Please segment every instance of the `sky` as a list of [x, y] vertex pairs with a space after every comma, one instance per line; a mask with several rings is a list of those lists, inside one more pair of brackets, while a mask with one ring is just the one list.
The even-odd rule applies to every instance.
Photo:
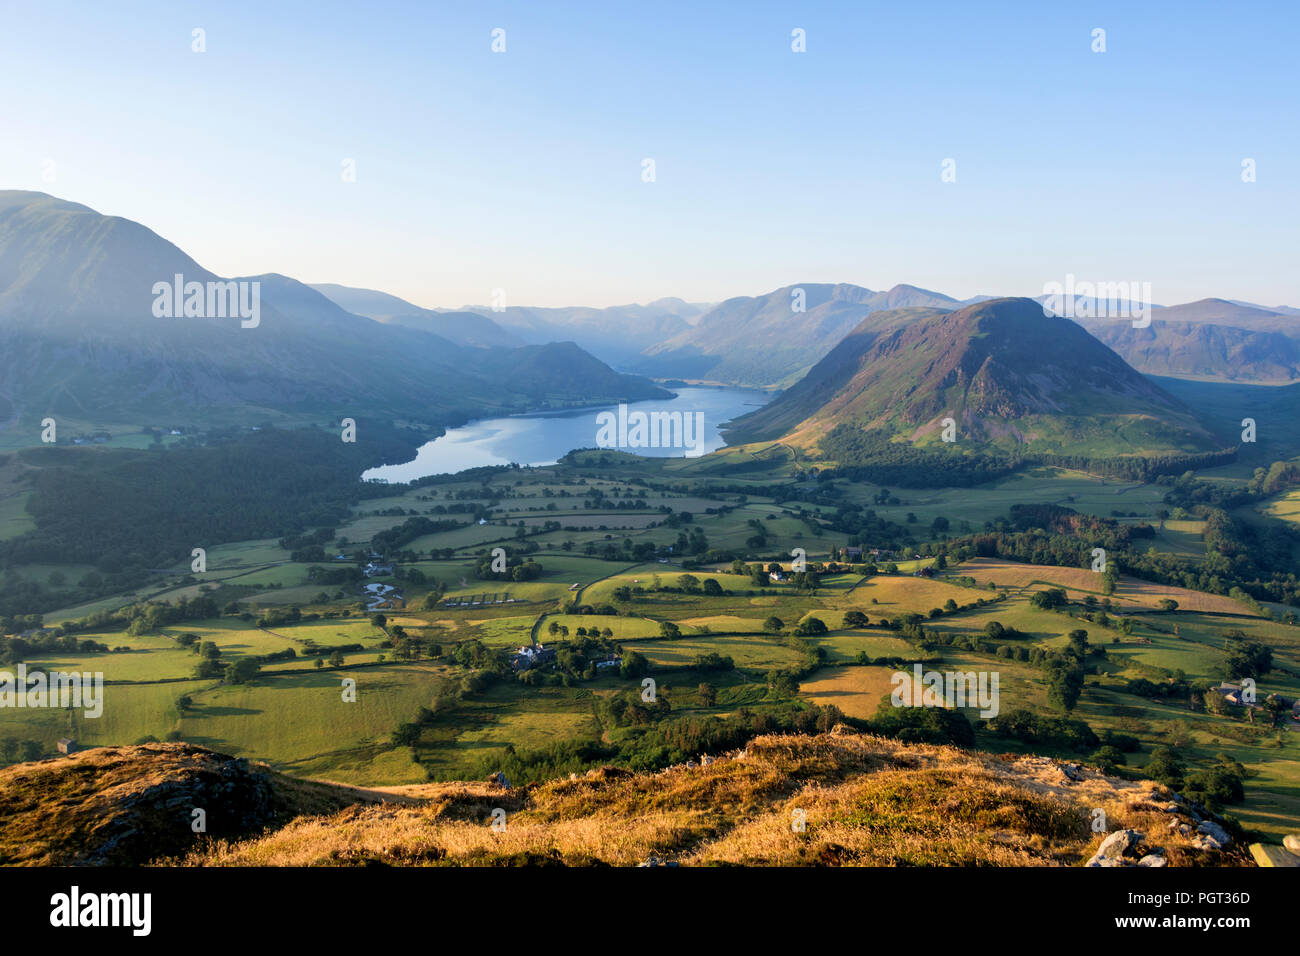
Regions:
[[[705, 303], [805, 282], [849, 282], [878, 290], [904, 282], [957, 296], [1041, 293], [1049, 281], [1150, 281], [1154, 302], [1168, 304], [1213, 296], [1300, 307], [1300, 79], [1295, 68], [1300, 3], [646, 3], [124, 2], [0, 2], [0, 188], [35, 189], [143, 223], [222, 276], [282, 273], [301, 280], [381, 289], [428, 308], [488, 303], [499, 288], [507, 305], [613, 305], [672, 296]], [[793, 30], [804, 30], [806, 52], [793, 51]], [[505, 52], [493, 52], [493, 30], [504, 30]], [[1255, 182], [1243, 182], [1243, 160], [1254, 160]]]

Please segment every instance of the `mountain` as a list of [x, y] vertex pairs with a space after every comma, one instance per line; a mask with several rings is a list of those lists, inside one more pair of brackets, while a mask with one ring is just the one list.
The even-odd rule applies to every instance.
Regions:
[[383, 292], [325, 283], [310, 286], [346, 311], [382, 322], [430, 332], [457, 344], [479, 348], [502, 347], [514, 348], [527, 344], [526, 340], [513, 332], [507, 331], [487, 317], [473, 312], [447, 312], [425, 309]]
[[348, 312], [310, 286], [275, 274], [237, 279], [249, 305], [260, 300], [256, 324], [233, 317], [162, 317], [155, 311], [176, 277], [203, 285], [224, 281], [143, 225], [40, 193], [3, 191], [0, 197], [0, 398], [28, 422], [50, 414], [96, 421], [255, 421], [280, 415], [337, 418], [373, 414], [446, 425], [484, 414], [528, 408], [543, 400], [571, 402], [655, 397], [667, 394], [645, 380], [619, 375], [579, 350], [556, 349], [548, 376], [537, 375], [535, 351], [469, 348], [422, 328], [376, 321]]
[[1234, 305], [1241, 306], [1257, 310], [1270, 312], [1285, 315], [1300, 316], [1300, 308], [1285, 305], [1271, 306], [1265, 306], [1253, 303], [1236, 300], [1226, 300]]
[[1089, 326], [1089, 331], [1143, 374], [1212, 381], [1263, 383], [1289, 383], [1300, 379], [1300, 338], [1273, 331], [1261, 331], [1215, 324], [1184, 321], [1176, 322], [1154, 319], [1147, 328], [1134, 328], [1128, 320]]
[[1300, 337], [1300, 320], [1292, 314], [1281, 313], [1217, 298], [1209, 298], [1183, 304], [1153, 309], [1153, 318], [1165, 322], [1181, 322], [1204, 323], [1262, 331], [1278, 332], [1295, 337]]
[[1247, 303], [1212, 298], [1172, 306], [1152, 308], [1148, 327], [1134, 328], [1131, 319], [1095, 317], [1077, 319], [1091, 333], [1118, 353], [1137, 370], [1146, 374], [1210, 381], [1274, 384], [1300, 381], [1300, 318], [1287, 307], [1272, 311]]
[[581, 342], [584, 348], [611, 365], [635, 371], [644, 350], [691, 328], [707, 308], [676, 298], [665, 298], [644, 305], [636, 304], [599, 309], [584, 307], [545, 308], [537, 307], [510, 307], [498, 311], [486, 306], [467, 306], [462, 310], [489, 317], [495, 323], [526, 342], [533, 344], [569, 340]]
[[783, 287], [763, 296], [730, 298], [713, 308], [693, 327], [647, 349], [643, 360], [630, 368], [656, 376], [706, 379], [731, 384], [764, 387], [791, 385], [870, 315], [910, 307], [958, 308], [960, 303], [948, 296], [901, 284], [881, 293], [849, 284], [806, 283]]
[[763, 409], [738, 419], [727, 436], [730, 441], [780, 439], [789, 444], [810, 449], [839, 424], [916, 444], [940, 444], [941, 419], [952, 417], [957, 424], [957, 451], [982, 446], [1027, 452], [1098, 456], [1200, 452], [1217, 448], [1219, 444], [1183, 404], [1143, 377], [1074, 322], [1045, 313], [1037, 301], [1016, 298], [991, 300], [956, 310], [906, 310], [887, 316], [870, 316], [793, 387]]

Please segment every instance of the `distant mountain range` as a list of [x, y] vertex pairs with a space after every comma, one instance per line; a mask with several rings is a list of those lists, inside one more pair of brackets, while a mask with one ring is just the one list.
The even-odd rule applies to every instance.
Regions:
[[260, 284], [260, 315], [256, 327], [242, 327], [239, 318], [158, 317], [156, 284], [172, 284], [175, 275], [199, 284], [222, 281], [175, 246], [140, 224], [35, 192], [0, 191], [0, 404], [28, 421], [50, 414], [101, 421], [231, 421], [283, 414], [341, 417], [377, 414], [439, 424], [544, 404], [650, 398], [669, 394], [646, 380], [616, 372], [574, 344], [522, 345], [472, 314], [454, 316], [444, 325], [418, 310], [380, 322], [348, 311], [311, 287], [281, 275], [253, 276], [234, 281]]
[[870, 315], [799, 382], [767, 406], [736, 421], [727, 435], [730, 442], [779, 439], [795, 447], [814, 448], [839, 424], [914, 444], [942, 444], [943, 419], [952, 418], [959, 450], [982, 446], [1038, 453], [1107, 457], [1131, 454], [1198, 453], [1217, 449], [1221, 444], [1180, 401], [1156, 386], [1071, 320], [1045, 315], [1041, 306], [1028, 298], [993, 299], [954, 310], [912, 308]]
[[763, 296], [730, 298], [711, 309], [693, 326], [645, 350], [643, 359], [631, 367], [646, 374], [711, 380], [732, 384], [763, 387], [792, 385], [834, 346], [871, 314], [909, 307], [958, 308], [963, 303], [944, 295], [902, 284], [882, 293], [849, 284], [805, 283], [778, 289]]
[[810, 447], [841, 423], [923, 444], [932, 440], [936, 421], [952, 415], [968, 439], [993, 446], [1105, 452], [1192, 452], [1218, 446], [1180, 401], [1143, 376], [1245, 384], [1300, 382], [1300, 310], [1219, 299], [1152, 308], [1150, 326], [1136, 329], [1128, 318], [1057, 318], [1034, 299], [956, 298], [906, 284], [880, 292], [850, 284], [802, 283], [708, 305], [673, 298], [601, 309], [467, 306], [456, 310], [428, 309], [384, 292], [332, 284], [307, 285], [276, 273], [232, 281], [260, 284], [260, 319], [252, 328], [235, 318], [165, 317], [155, 313], [160, 282], [224, 283], [174, 245], [137, 223], [40, 193], [0, 191], [0, 419], [60, 414], [99, 421], [179, 421], [371, 414], [441, 424], [530, 407], [663, 397], [669, 394], [643, 376], [788, 390], [776, 402], [737, 421], [731, 437], [781, 438]]

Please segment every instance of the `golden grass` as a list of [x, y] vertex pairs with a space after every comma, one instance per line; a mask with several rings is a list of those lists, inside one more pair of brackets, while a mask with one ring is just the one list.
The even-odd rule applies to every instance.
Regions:
[[[1164, 846], [1172, 864], [1250, 864], [1239, 854], [1203, 854], [1166, 828], [1168, 818], [1152, 801], [1159, 796], [1157, 785], [1129, 783], [1084, 770], [1082, 782], [1067, 784], [1058, 764], [1045, 758], [997, 758], [948, 747], [912, 746], [838, 729], [822, 736], [767, 736], [706, 766], [643, 773], [607, 768], [525, 789], [506, 790], [493, 784], [443, 784], [403, 788], [403, 796], [424, 798], [421, 806], [372, 806], [296, 820], [275, 833], [195, 849], [182, 860], [191, 866], [342, 865], [378, 862], [399, 865], [638, 864], [653, 855], [685, 865], [1078, 865], [1089, 857], [1102, 840], [1088, 826], [1093, 807], [1106, 809], [1110, 830], [1134, 825], [1148, 834], [1149, 844]], [[494, 807], [506, 811], [506, 827], [499, 833], [490, 824]], [[791, 825], [802, 817], [802, 832]]]
[[[1015, 563], [991, 559], [979, 558], [964, 562], [955, 569], [955, 573], [972, 577], [982, 586], [991, 580], [1001, 587], [1023, 588], [1055, 586], [1066, 589], [1071, 600], [1080, 600], [1090, 594], [1102, 598], [1101, 575], [1087, 569]], [[1116, 606], [1155, 608], [1162, 597], [1177, 600], [1181, 610], [1213, 613], [1250, 614], [1249, 609], [1227, 597], [1121, 576], [1115, 593], [1109, 596]]]

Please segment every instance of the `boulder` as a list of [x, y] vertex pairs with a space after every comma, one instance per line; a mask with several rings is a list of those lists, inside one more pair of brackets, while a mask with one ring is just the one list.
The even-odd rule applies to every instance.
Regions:
[[1153, 853], [1143, 856], [1138, 862], [1137, 866], [1148, 867], [1164, 867], [1168, 865], [1167, 859], [1162, 854]]
[[1300, 854], [1300, 833], [1293, 833], [1285, 836], [1283, 840], [1283, 846], [1292, 853]]
[[1103, 840], [1097, 851], [1096, 856], [1108, 858], [1119, 858], [1144, 839], [1144, 834], [1134, 829], [1122, 829], [1113, 833]]
[[1230, 845], [1232, 841], [1230, 836], [1224, 828], [1218, 824], [1212, 821], [1207, 820], [1201, 822], [1197, 828], [1198, 832], [1205, 834], [1211, 837], [1222, 847]]
[[1123, 858], [1130, 850], [1144, 839], [1144, 833], [1133, 829], [1123, 829], [1111, 834], [1105, 838], [1092, 858], [1084, 866], [1125, 866], [1130, 864]]
[[1192, 846], [1201, 850], [1221, 850], [1225, 847], [1214, 836], [1207, 834], [1202, 834], [1193, 841]]

